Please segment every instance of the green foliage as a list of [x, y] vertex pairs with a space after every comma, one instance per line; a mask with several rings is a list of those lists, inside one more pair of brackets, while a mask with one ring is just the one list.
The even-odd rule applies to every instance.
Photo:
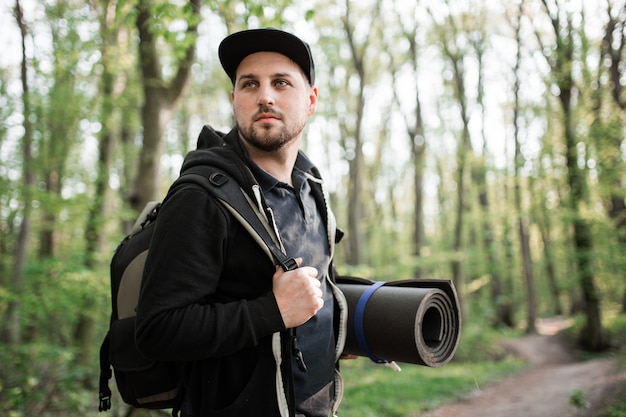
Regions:
[[196, 44], [196, 34], [190, 32], [190, 29], [197, 28], [200, 21], [200, 16], [193, 11], [189, 2], [185, 2], [181, 5], [176, 2], [164, 1], [152, 1], [151, 6], [152, 17], [149, 21], [151, 31], [156, 37], [161, 37], [165, 45], [172, 48], [172, 52], [178, 61], [183, 59], [187, 49]]
[[289, 23], [285, 18], [286, 11], [292, 6], [297, 10], [300, 5], [290, 0], [277, 0], [270, 2], [262, 0], [228, 0], [224, 1], [209, 2], [209, 7], [215, 11], [224, 21], [226, 25], [231, 31], [255, 27], [283, 27]]
[[569, 404], [578, 410], [588, 409], [590, 405], [587, 399], [587, 394], [583, 391], [577, 389], [570, 393]]
[[[0, 292], [0, 312], [4, 311], [9, 300], [17, 298], [21, 307], [21, 325], [26, 342], [20, 345], [4, 345], [0, 347], [0, 361], [3, 365], [0, 369], [0, 414], [17, 417], [37, 415], [56, 416], [85, 415], [96, 406], [97, 356], [100, 341], [108, 323], [109, 289], [107, 270], [89, 271], [84, 269], [80, 257], [66, 259], [52, 259], [27, 265], [25, 286], [21, 297], [6, 290]], [[75, 334], [80, 318], [88, 317], [95, 322], [95, 339], [90, 339], [91, 347], [75, 345]]]
[[[55, 329], [55, 339], [66, 340], [68, 330], [74, 322], [74, 315], [77, 310], [75, 303], [82, 298], [80, 293], [75, 294], [82, 289], [69, 286], [70, 292], [64, 291], [66, 280], [65, 275], [54, 260], [39, 263], [26, 265], [25, 274], [28, 278], [20, 303], [22, 308], [21, 315], [24, 322], [22, 328]], [[57, 327], [57, 323], [64, 323], [63, 328]], [[42, 337], [46, 340], [44, 333], [35, 337]]]
[[69, 348], [64, 348], [53, 344], [43, 343], [34, 343], [21, 345], [0, 345], [0, 361], [3, 365], [0, 369], [0, 414], [13, 417], [28, 417], [36, 415], [56, 416], [79, 415], [84, 415], [95, 406], [95, 399], [88, 399], [88, 388], [85, 384], [93, 377], [93, 368], [89, 366], [77, 366], [74, 360], [76, 352]]
[[618, 401], [618, 403], [611, 406], [605, 410], [601, 412], [601, 414], [597, 417], [626, 417], [626, 393], [622, 400]]
[[607, 322], [607, 330], [610, 342], [617, 352], [617, 354], [620, 358], [624, 366], [626, 366], [626, 313], [620, 313], [608, 318]]
[[[108, 270], [104, 269], [91, 271], [84, 269], [81, 257], [66, 259], [50, 259], [40, 262], [28, 264], [24, 273], [28, 278], [24, 284], [24, 291], [18, 299], [21, 306], [22, 327], [27, 330], [28, 338], [37, 343], [50, 343], [65, 346], [73, 342], [75, 326], [80, 317], [85, 315], [106, 325], [106, 313], [110, 297]], [[5, 292], [0, 299], [0, 311], [4, 311], [9, 300], [17, 297], [15, 293]]]

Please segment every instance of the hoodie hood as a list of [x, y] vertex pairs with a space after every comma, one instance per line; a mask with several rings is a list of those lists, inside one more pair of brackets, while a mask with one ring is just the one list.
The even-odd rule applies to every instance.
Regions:
[[226, 133], [218, 131], [205, 124], [200, 133], [197, 142], [197, 149], [188, 153], [183, 162], [181, 170], [181, 175], [186, 171], [191, 169], [199, 165], [207, 165], [212, 166], [226, 173], [232, 178], [245, 190], [249, 193], [256, 181], [253, 176], [246, 163], [243, 149], [238, 136], [237, 128], [233, 128], [230, 132]]

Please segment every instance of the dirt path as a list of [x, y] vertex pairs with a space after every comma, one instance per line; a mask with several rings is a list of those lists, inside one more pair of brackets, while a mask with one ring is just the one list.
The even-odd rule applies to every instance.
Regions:
[[[598, 417], [598, 411], [607, 406], [616, 394], [626, 389], [626, 369], [620, 368], [616, 359], [601, 359], [582, 361], [576, 359], [563, 336], [557, 333], [563, 326], [563, 322], [551, 321], [543, 321], [538, 327], [540, 334], [520, 339], [503, 342], [507, 351], [520, 356], [531, 364], [531, 368], [513, 377], [475, 391], [464, 400], [428, 412], [419, 417], [588, 417]], [[579, 391], [584, 393], [584, 400], [588, 402], [588, 407], [584, 409], [574, 407], [569, 403], [573, 393]]]

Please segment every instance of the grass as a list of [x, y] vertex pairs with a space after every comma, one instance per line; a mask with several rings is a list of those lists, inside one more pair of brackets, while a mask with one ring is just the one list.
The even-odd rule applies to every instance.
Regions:
[[499, 338], [512, 335], [483, 329], [479, 326], [470, 326], [464, 328], [462, 337], [454, 360], [440, 368], [432, 368], [410, 364], [400, 364], [402, 371], [397, 373], [381, 365], [377, 365], [365, 358], [361, 358], [342, 362], [342, 373], [345, 385], [344, 399], [340, 408], [340, 416], [345, 417], [403, 417], [414, 416], [445, 403], [457, 400], [474, 390], [480, 389], [490, 382], [513, 374], [523, 369], [526, 365], [521, 361], [506, 357], [494, 341]]
[[599, 417], [626, 417], [626, 397], [612, 406], [603, 411]]
[[402, 372], [395, 372], [385, 367], [374, 364], [363, 357], [353, 361], [346, 361], [342, 368], [342, 372], [346, 388], [340, 412], [342, 417], [403, 417], [410, 416], [458, 399], [475, 389], [479, 389], [489, 382], [513, 374], [525, 366], [519, 361], [507, 360], [492, 362], [488, 361], [475, 363], [452, 363], [439, 368], [431, 368], [409, 364], [401, 364]]

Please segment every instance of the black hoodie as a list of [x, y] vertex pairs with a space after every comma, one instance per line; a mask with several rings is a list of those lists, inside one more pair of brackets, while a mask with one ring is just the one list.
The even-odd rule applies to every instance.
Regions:
[[[294, 416], [294, 405], [290, 354], [291, 344], [272, 291], [272, 277], [275, 271], [274, 263], [229, 211], [199, 185], [185, 184], [169, 192], [161, 207], [145, 269], [136, 323], [138, 347], [147, 358], [168, 361], [185, 361], [182, 380], [184, 395], [181, 411], [184, 417], [233, 416]], [[236, 129], [225, 135], [205, 126], [198, 140], [198, 149], [189, 153], [184, 160], [181, 174], [199, 165], [210, 165], [219, 169], [236, 181], [252, 202], [270, 216], [259, 187], [245, 162], [245, 154]], [[307, 172], [316, 181], [309, 181], [320, 212], [327, 227], [331, 252], [338, 234], [322, 188], [319, 172], [313, 167]], [[336, 359], [341, 354], [345, 331], [345, 299], [335, 287], [336, 313]], [[307, 157], [300, 153], [296, 165], [304, 161]], [[332, 262], [327, 276], [333, 282]]]

